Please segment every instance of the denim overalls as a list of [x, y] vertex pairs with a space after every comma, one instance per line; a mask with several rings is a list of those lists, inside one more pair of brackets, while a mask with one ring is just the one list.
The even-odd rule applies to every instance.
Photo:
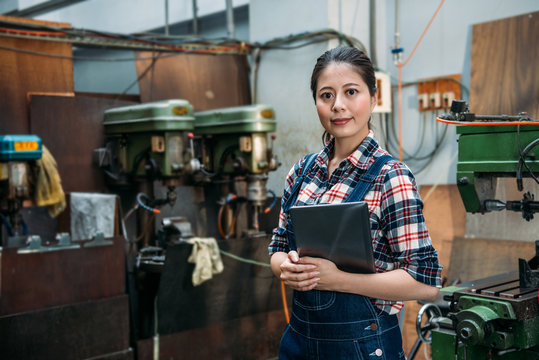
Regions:
[[[402, 340], [397, 316], [388, 314], [374, 306], [368, 297], [353, 294], [329, 291], [310, 290], [312, 291], [294, 291], [292, 316], [281, 340], [279, 359], [405, 359], [402, 347]], [[387, 154], [376, 159], [363, 175], [356, 185], [353, 191], [344, 202], [361, 201], [369, 190], [384, 164], [392, 158]], [[295, 203], [305, 175], [315, 159], [317, 154], [312, 154], [307, 157], [301, 174], [294, 185], [288, 201], [284, 206], [286, 213]], [[290, 222], [288, 228], [288, 239], [291, 249], [296, 249], [295, 239]]]

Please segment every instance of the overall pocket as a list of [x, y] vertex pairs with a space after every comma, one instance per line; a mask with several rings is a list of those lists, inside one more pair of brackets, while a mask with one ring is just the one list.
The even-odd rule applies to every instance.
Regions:
[[327, 291], [311, 290], [306, 292], [298, 291], [294, 291], [294, 303], [300, 307], [306, 310], [322, 310], [326, 309], [330, 307], [335, 303], [336, 293], [332, 291]]

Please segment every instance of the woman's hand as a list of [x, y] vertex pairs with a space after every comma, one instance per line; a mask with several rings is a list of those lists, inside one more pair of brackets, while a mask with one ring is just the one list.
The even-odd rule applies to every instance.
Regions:
[[301, 291], [309, 291], [316, 287], [318, 283], [320, 273], [316, 270], [317, 266], [304, 260], [307, 258], [300, 258], [296, 251], [290, 251], [284, 260], [279, 266], [280, 272], [280, 278], [285, 284], [293, 289]]
[[337, 268], [335, 264], [331, 261], [323, 258], [307, 257], [302, 257], [300, 260], [306, 263], [312, 264], [316, 266], [316, 270], [319, 274], [318, 276], [319, 278], [316, 287], [317, 290], [335, 291], [335, 286], [338, 281], [337, 277], [342, 271]]

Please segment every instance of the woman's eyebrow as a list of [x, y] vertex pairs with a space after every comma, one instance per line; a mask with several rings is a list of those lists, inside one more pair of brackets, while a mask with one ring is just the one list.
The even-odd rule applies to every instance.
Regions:
[[321, 88], [317, 91], [319, 92], [323, 90], [333, 90], [333, 88], [329, 86], [326, 86]]

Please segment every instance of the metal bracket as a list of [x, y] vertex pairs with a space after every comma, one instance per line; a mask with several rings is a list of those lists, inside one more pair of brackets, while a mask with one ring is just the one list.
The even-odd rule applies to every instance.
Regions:
[[91, 241], [84, 243], [83, 246], [84, 248], [91, 247], [103, 246], [112, 245], [113, 241], [104, 239], [104, 235], [102, 232], [98, 232]]

